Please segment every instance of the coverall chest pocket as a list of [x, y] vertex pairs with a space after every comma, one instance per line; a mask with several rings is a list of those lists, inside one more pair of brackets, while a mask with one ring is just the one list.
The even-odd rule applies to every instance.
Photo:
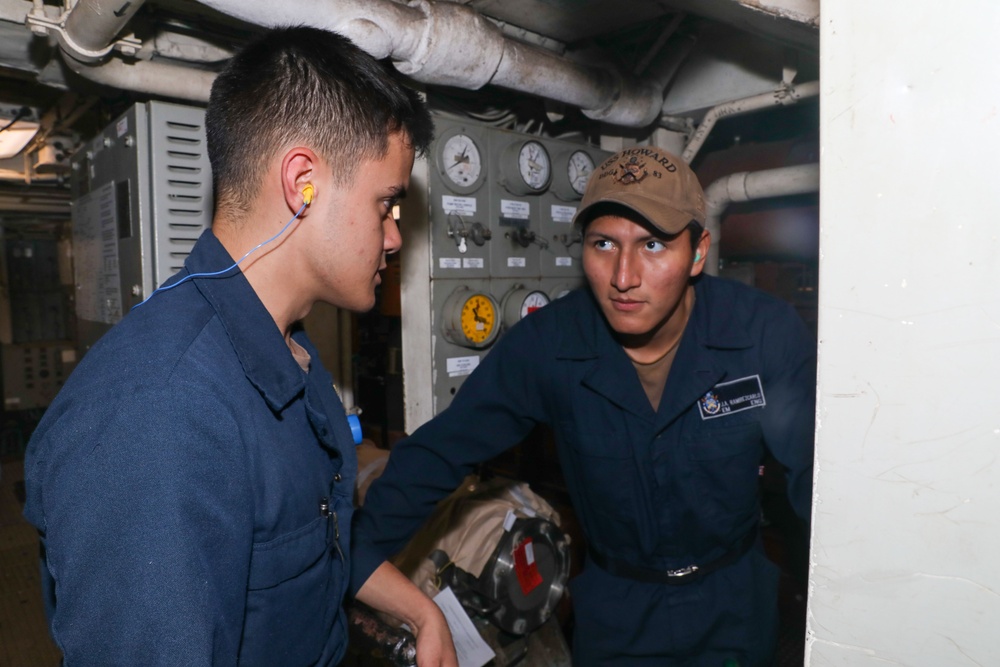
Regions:
[[312, 665], [318, 660], [327, 640], [337, 601], [331, 598], [332, 568], [339, 567], [339, 560], [332, 559], [329, 541], [329, 518], [321, 516], [299, 529], [270, 541], [253, 545], [247, 600], [246, 616], [240, 665]]
[[578, 487], [585, 500], [588, 512], [580, 513], [594, 518], [592, 528], [611, 544], [636, 544], [636, 525], [641, 505], [638, 495], [642, 485], [637, 478], [632, 446], [623, 432], [615, 428], [589, 429], [570, 422], [563, 422], [561, 430], [572, 454], [572, 470], [579, 482]]
[[763, 454], [762, 429], [756, 420], [732, 423], [714, 424], [699, 429], [693, 434], [684, 438], [683, 447], [691, 473], [692, 487], [703, 521], [720, 526], [723, 530], [752, 517], [757, 510], [759, 467]]

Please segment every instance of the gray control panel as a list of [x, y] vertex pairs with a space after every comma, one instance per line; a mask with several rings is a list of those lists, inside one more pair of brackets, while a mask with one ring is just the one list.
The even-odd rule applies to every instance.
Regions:
[[415, 166], [410, 189], [420, 194], [408, 198], [400, 209], [403, 232], [403, 351], [406, 430], [411, 431], [446, 408], [466, 377], [475, 369], [504, 331], [528, 314], [583, 284], [580, 236], [571, 224], [591, 171], [610, 153], [585, 144], [522, 133], [439, 114], [435, 116], [436, 138], [427, 156]]

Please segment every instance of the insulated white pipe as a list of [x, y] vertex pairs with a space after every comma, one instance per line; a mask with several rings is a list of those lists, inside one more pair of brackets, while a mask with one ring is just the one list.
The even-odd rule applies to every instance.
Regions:
[[117, 59], [112, 59], [101, 65], [91, 65], [80, 62], [70, 56], [63, 59], [73, 71], [95, 82], [117, 88], [177, 99], [207, 103], [216, 73], [154, 61], [139, 61], [129, 64]]
[[[466, 5], [445, 1], [412, 0], [405, 5], [391, 0], [302, 0], [295, 5], [302, 23], [335, 31], [345, 35], [376, 58], [392, 57], [400, 71], [424, 83], [455, 86], [475, 90], [488, 83], [566, 103], [581, 108], [588, 116], [616, 124], [639, 127], [651, 123], [662, 111], [662, 91], [650, 85], [625, 80], [608, 70], [574, 62], [540, 48], [509, 39], [490, 21]], [[276, 12], [271, 0], [201, 0], [203, 4], [225, 14], [253, 24], [269, 27], [287, 24]]]
[[773, 197], [794, 195], [819, 191], [819, 164], [807, 164], [752, 172], [740, 172], [723, 177], [715, 181], [705, 189], [706, 215], [706, 230], [710, 232], [712, 238], [705, 265], [705, 272], [711, 275], [717, 275], [719, 267], [719, 250], [721, 238], [721, 222], [722, 216], [729, 204]]
[[788, 105], [796, 103], [801, 99], [818, 96], [819, 92], [819, 81], [814, 81], [796, 85], [783, 85], [774, 91], [718, 105], [707, 112], [705, 117], [686, 146], [681, 156], [685, 162], [690, 163], [693, 159], [705, 141], [718, 120], [724, 117], [742, 114], [774, 106]]
[[65, 17], [64, 31], [59, 34], [61, 47], [77, 60], [94, 62], [103, 58], [108, 47], [144, 3], [144, 0], [80, 0]]

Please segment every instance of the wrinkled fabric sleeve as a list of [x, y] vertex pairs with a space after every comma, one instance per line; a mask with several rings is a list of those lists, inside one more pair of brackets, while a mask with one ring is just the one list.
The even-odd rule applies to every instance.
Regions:
[[[253, 531], [253, 506], [238, 426], [220, 398], [189, 387], [136, 391], [113, 406], [81, 406], [68, 412], [48, 431], [31, 476], [39, 488], [29, 488], [29, 502], [43, 536], [57, 605], [51, 623], [54, 640], [63, 652], [66, 667], [93, 665], [237, 665]], [[100, 413], [80, 419], [79, 411]]]
[[787, 494], [792, 507], [801, 519], [809, 522], [812, 494], [817, 366], [816, 342], [799, 315], [787, 304], [781, 303], [778, 315], [772, 318], [764, 332], [763, 345], [768, 386], [767, 401], [768, 418], [763, 422], [765, 442], [772, 455], [786, 468]]
[[546, 421], [545, 378], [541, 372], [546, 363], [545, 338], [533, 318], [526, 318], [508, 332], [490, 351], [480, 365], [466, 380], [447, 409], [394, 446], [384, 472], [369, 488], [363, 507], [355, 514], [350, 592], [354, 595], [382, 561], [401, 550], [441, 500], [456, 489], [476, 465], [492, 458], [522, 441], [537, 423]]

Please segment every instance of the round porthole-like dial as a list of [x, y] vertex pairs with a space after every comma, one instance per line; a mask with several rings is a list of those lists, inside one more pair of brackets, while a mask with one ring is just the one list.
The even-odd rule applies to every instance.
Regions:
[[560, 154], [556, 159], [556, 171], [553, 177], [552, 190], [560, 198], [567, 201], [579, 200], [585, 192], [587, 183], [595, 168], [595, 161], [586, 150], [578, 149], [569, 152]]
[[498, 313], [500, 309], [492, 296], [466, 288], [459, 288], [448, 297], [444, 304], [442, 315], [442, 333], [446, 339], [457, 345], [478, 349], [490, 346], [499, 333]]
[[548, 185], [551, 175], [551, 162], [547, 151], [541, 144], [535, 141], [528, 141], [523, 144], [518, 155], [518, 168], [521, 179], [528, 187], [535, 191], [541, 191]]
[[544, 291], [533, 289], [518, 285], [508, 292], [502, 300], [503, 324], [507, 329], [533, 312], [549, 304], [550, 298]]
[[484, 175], [482, 155], [477, 143], [470, 135], [459, 132], [444, 137], [438, 148], [437, 159], [439, 170], [450, 188], [459, 192], [467, 193], [476, 189], [483, 183]]
[[546, 190], [549, 185], [552, 175], [552, 163], [548, 152], [541, 142], [534, 140], [528, 140], [511, 143], [502, 153], [500, 167], [503, 185], [510, 192], [516, 195], [524, 195], [537, 194]]

